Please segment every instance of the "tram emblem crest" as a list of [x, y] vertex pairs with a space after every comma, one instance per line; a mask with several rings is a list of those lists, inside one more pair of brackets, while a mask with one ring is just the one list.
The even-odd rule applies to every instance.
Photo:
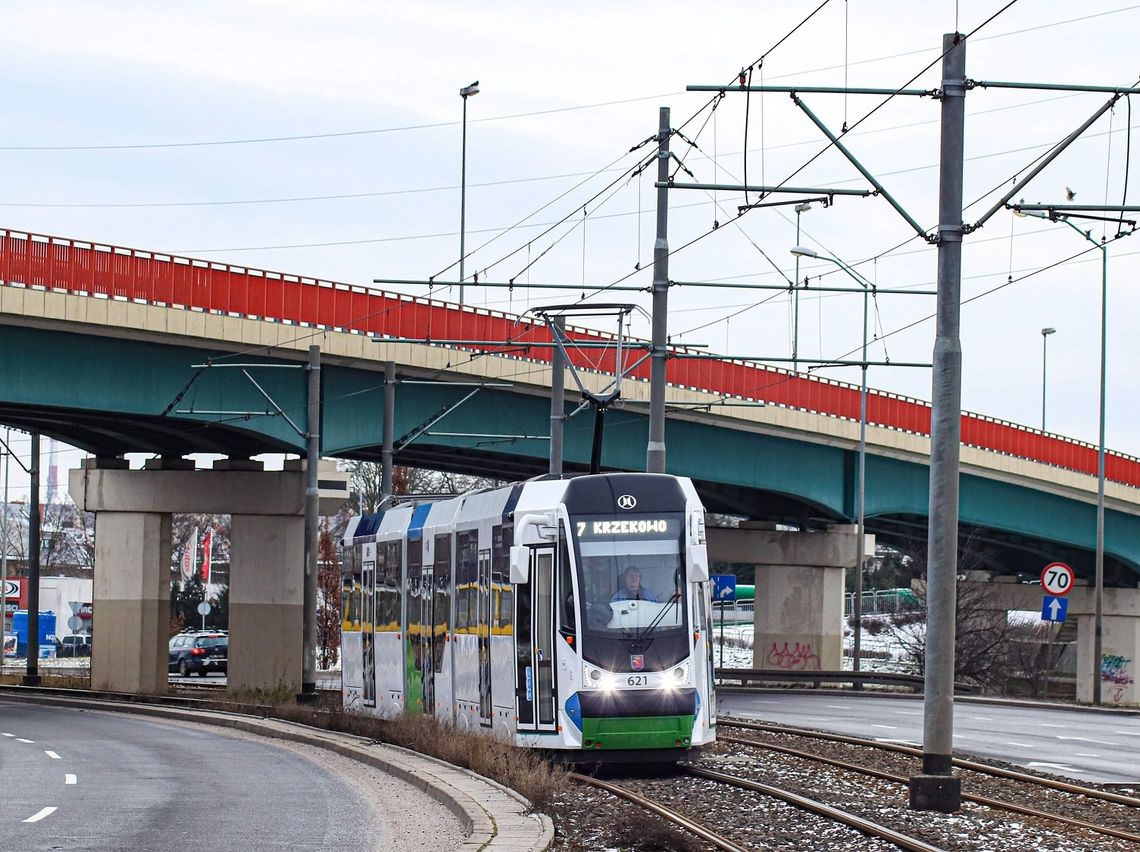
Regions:
[[624, 510], [631, 510], [637, 506], [637, 499], [632, 495], [628, 494], [624, 494], [618, 497], [617, 502], [618, 507]]
[[630, 660], [631, 667], [633, 671], [642, 671], [644, 668], [644, 655], [640, 654], [636, 655], [631, 655]]

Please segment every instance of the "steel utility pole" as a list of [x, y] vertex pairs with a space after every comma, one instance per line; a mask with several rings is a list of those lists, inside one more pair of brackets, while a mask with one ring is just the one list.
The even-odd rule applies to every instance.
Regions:
[[38, 669], [39, 647], [40, 569], [41, 535], [39, 490], [40, 480], [40, 433], [34, 430], [31, 435], [30, 464], [29, 528], [28, 563], [27, 651], [26, 672], [22, 680], [23, 686], [37, 686], [41, 683]]
[[[551, 358], [550, 446], [549, 451], [549, 475], [562, 475], [563, 469], [565, 411], [565, 356], [561, 347], [554, 347]], [[551, 318], [551, 322], [555, 327], [552, 332], [558, 337], [565, 327], [565, 317], [559, 316]]]
[[385, 365], [384, 400], [382, 446], [382, 463], [380, 504], [378, 508], [382, 509], [386, 508], [393, 493], [394, 451], [394, 411], [397, 379], [395, 361], [388, 360]]
[[657, 194], [657, 218], [652, 287], [652, 320], [649, 430], [646, 460], [646, 472], [663, 474], [666, 470], [665, 415], [666, 371], [667, 355], [668, 261], [669, 253], [667, 236], [668, 214], [668, 168], [670, 160], [670, 108], [662, 107], [659, 111]]
[[307, 421], [306, 425], [307, 451], [305, 503], [303, 613], [303, 661], [301, 692], [298, 696], [299, 701], [307, 703], [316, 700], [316, 657], [317, 635], [316, 614], [318, 582], [318, 478], [320, 435], [320, 347], [312, 344], [309, 348], [307, 395]]
[[952, 773], [953, 702], [961, 412], [961, 375], [960, 308], [962, 217], [965, 74], [965, 41], [959, 33], [943, 35], [943, 47], [936, 334], [933, 356], [933, 368], [927, 598], [923, 759], [922, 774], [909, 778], [910, 806], [917, 810], [957, 811], [961, 804], [961, 782]]

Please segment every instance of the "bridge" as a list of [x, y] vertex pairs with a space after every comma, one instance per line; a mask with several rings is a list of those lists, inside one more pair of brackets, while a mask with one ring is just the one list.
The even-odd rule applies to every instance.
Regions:
[[[189, 453], [221, 453], [238, 462], [261, 452], [304, 453], [305, 379], [298, 369], [311, 343], [320, 344], [322, 360], [322, 456], [379, 459], [385, 364], [393, 361], [399, 381], [396, 407], [397, 463], [514, 478], [546, 471], [552, 349], [545, 325], [502, 313], [338, 282], [70, 239], [0, 229], [0, 353], [9, 368], [0, 398], [0, 423], [42, 432], [95, 454], [95, 467], [127, 452], [152, 452], [174, 462]], [[859, 387], [729, 358], [690, 357], [704, 353], [674, 346], [668, 369], [667, 469], [694, 478], [709, 509], [813, 530], [850, 522], [854, 515]], [[1067, 560], [1086, 581], [1093, 574], [1097, 447], [981, 415], [962, 413], [961, 521], [1001, 573], [1035, 575], [1045, 560]], [[867, 527], [884, 541], [924, 536], [927, 509], [930, 405], [917, 399], [871, 390], [867, 402]], [[1134, 590], [1140, 577], [1140, 458], [1107, 454], [1106, 585]], [[647, 436], [648, 362], [633, 368], [620, 405], [608, 416], [604, 468], [642, 470]], [[570, 354], [595, 391], [605, 386], [617, 366], [614, 348], [583, 348]], [[566, 431], [566, 469], [585, 470], [592, 426], [571, 415]], [[595, 344], [613, 342], [596, 331], [571, 327], [571, 340]], [[573, 415], [576, 403], [568, 397], [564, 412]]]

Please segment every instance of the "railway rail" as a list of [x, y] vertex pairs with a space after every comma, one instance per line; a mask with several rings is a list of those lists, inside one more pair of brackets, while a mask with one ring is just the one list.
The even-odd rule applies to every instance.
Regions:
[[[942, 852], [941, 848], [838, 808], [775, 786], [724, 773], [686, 765], [678, 767], [679, 771], [713, 782], [759, 793], [855, 830], [868, 837], [880, 839], [908, 852]], [[577, 773], [570, 773], [572, 779], [607, 791], [666, 819], [725, 852], [744, 852], [755, 847], [742, 845], [666, 805], [628, 787]]]
[[[1134, 811], [1140, 807], [1140, 799], [1113, 792], [1029, 774], [955, 757], [952, 764], [958, 769], [1006, 782], [1010, 781], [1096, 802], [1110, 803], [1115, 806], [1116, 826], [1079, 818], [991, 796], [963, 791], [961, 799], [988, 807], [1063, 825], [1068, 828], [1123, 840], [1140, 845], [1140, 834], [1130, 828], [1140, 819]], [[727, 728], [738, 728], [766, 733], [792, 736], [871, 749], [914, 757], [921, 757], [921, 749], [894, 743], [885, 743], [861, 738], [760, 723], [720, 720], [720, 742], [768, 750], [903, 785], [908, 784], [908, 778], [903, 775], [779, 744], [749, 738], [729, 736], [722, 731]], [[1098, 817], [1111, 816], [1103, 813]]]
[[748, 848], [738, 845], [722, 835], [664, 805], [650, 798], [621, 785], [608, 782], [583, 774], [574, 772], [568, 775], [572, 780], [601, 789], [643, 808], [651, 811], [725, 852], [747, 852]]

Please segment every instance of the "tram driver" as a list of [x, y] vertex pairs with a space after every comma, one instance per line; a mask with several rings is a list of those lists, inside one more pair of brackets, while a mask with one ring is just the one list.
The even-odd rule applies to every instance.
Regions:
[[620, 587], [611, 598], [611, 602], [627, 600], [643, 600], [653, 602], [659, 601], [651, 589], [641, 585], [641, 570], [635, 566], [628, 566], [623, 573]]

